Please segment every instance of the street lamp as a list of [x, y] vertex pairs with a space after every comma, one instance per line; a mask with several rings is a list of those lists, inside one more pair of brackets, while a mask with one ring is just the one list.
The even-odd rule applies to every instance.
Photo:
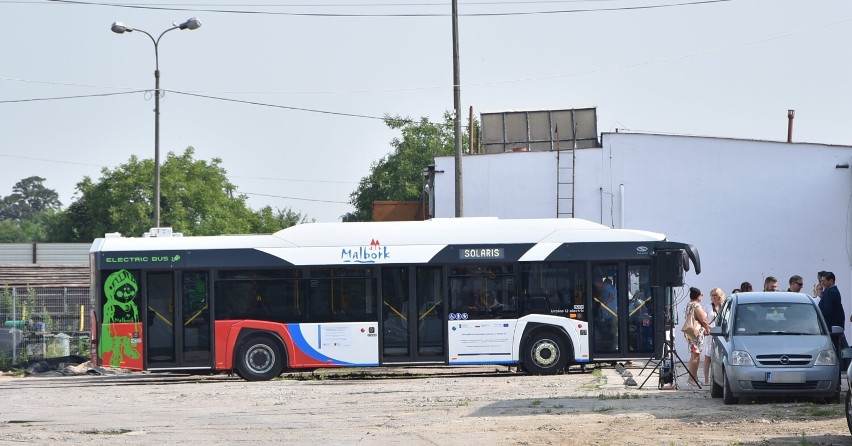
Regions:
[[158, 57], [158, 45], [160, 40], [166, 33], [175, 29], [185, 30], [183, 29], [193, 30], [197, 29], [201, 26], [201, 22], [195, 18], [191, 18], [180, 24], [173, 23], [172, 27], [165, 30], [155, 39], [151, 34], [143, 30], [128, 26], [121, 22], [114, 22], [111, 27], [112, 31], [118, 34], [122, 34], [128, 32], [138, 31], [143, 33], [149, 37], [154, 45], [155, 57], [155, 107], [154, 111], [155, 117], [155, 140], [154, 173], [154, 206], [153, 223], [154, 227], [160, 227], [160, 173], [159, 150], [159, 110], [160, 88], [159, 83], [160, 75]]

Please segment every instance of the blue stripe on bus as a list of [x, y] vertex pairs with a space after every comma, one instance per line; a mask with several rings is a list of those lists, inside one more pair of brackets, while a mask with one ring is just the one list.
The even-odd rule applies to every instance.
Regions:
[[[316, 350], [311, 346], [309, 344], [302, 334], [300, 324], [286, 324], [295, 345], [301, 352], [315, 360], [326, 364], [346, 366], [379, 366], [378, 362], [355, 363], [338, 360], [324, 355]], [[318, 339], [321, 346], [320, 330], [320, 326], [318, 326]]]
[[517, 361], [450, 361], [450, 364], [457, 364], [478, 365], [482, 365], [503, 364], [509, 364], [507, 365], [517, 364]]
[[457, 355], [460, 356], [484, 356], [488, 355], [493, 356], [509, 356], [512, 354], [507, 352], [508, 353], [461, 353]]
[[288, 329], [295, 345], [301, 352], [318, 361], [329, 364], [338, 365], [360, 365], [358, 364], [350, 363], [331, 358], [322, 354], [309, 345], [309, 344], [302, 334], [300, 324], [287, 324]]

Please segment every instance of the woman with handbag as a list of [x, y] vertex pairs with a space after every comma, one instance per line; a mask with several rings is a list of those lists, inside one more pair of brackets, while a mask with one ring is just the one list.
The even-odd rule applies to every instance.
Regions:
[[689, 291], [690, 301], [686, 308], [684, 323], [682, 330], [687, 341], [690, 353], [690, 359], [687, 366], [690, 376], [688, 380], [688, 385], [697, 387], [698, 383], [695, 380], [698, 371], [705, 335], [709, 333], [710, 328], [705, 311], [701, 308], [701, 302], [703, 295], [699, 289], [695, 287], [690, 287]]

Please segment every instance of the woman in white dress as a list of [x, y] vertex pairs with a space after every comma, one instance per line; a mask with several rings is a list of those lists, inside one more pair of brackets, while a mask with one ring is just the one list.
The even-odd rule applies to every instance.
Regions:
[[[708, 322], [711, 327], [716, 327], [716, 319], [726, 295], [719, 287], [711, 289], [710, 294], [710, 303], [704, 308]], [[707, 339], [702, 346], [702, 351], [704, 358], [703, 366], [704, 376], [704, 385], [706, 386], [711, 384], [710, 379], [710, 373], [712, 339]]]

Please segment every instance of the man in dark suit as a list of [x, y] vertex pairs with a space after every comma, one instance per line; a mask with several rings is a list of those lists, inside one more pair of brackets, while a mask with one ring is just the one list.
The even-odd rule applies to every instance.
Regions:
[[[834, 326], [844, 327], [845, 321], [845, 312], [842, 304], [840, 292], [835, 284], [835, 275], [831, 272], [826, 272], [821, 279], [821, 285], [823, 289], [822, 296], [818, 305], [828, 326], [829, 330]], [[845, 334], [840, 334], [831, 336], [835, 344], [835, 348], [839, 359], [841, 349], [846, 348], [848, 345]], [[847, 369], [850, 360], [842, 360], [842, 371]]]
[[823, 291], [822, 297], [819, 303], [819, 307], [830, 330], [831, 326], [837, 326], [844, 327], [845, 319], [845, 312], [842, 303], [839, 291], [835, 284], [835, 275], [831, 272], [827, 272], [821, 280]]

